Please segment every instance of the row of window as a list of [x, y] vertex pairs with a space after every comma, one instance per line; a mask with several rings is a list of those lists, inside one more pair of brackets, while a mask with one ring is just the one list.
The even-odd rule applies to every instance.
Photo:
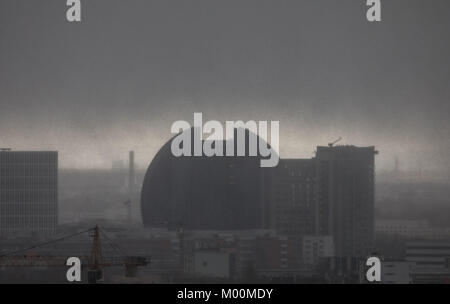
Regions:
[[52, 215], [47, 216], [19, 216], [1, 217], [0, 224], [0, 229], [3, 231], [7, 231], [11, 229], [35, 229], [37, 228], [50, 229], [57, 226], [57, 217]]
[[30, 203], [34, 204], [51, 203], [57, 202], [58, 198], [56, 188], [51, 190], [30, 190], [24, 191], [4, 190], [0, 190], [0, 204], [13, 203], [15, 204], [20, 203]]
[[54, 162], [58, 160], [58, 155], [56, 151], [6, 151], [8, 152], [2, 151], [0, 154], [0, 163], [5, 162]]
[[53, 188], [57, 188], [57, 178], [54, 176], [45, 176], [37, 178], [35, 177], [12, 177], [4, 178], [0, 177], [0, 190], [15, 189], [28, 189]]
[[57, 204], [22, 204], [24, 203], [16, 204], [8, 204], [2, 203], [0, 206], [0, 218], [11, 216], [31, 216], [52, 215], [57, 213]]

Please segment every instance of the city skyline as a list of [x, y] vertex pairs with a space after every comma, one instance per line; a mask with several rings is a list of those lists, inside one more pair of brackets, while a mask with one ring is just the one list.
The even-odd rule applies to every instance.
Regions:
[[[0, 0], [0, 283], [89, 283], [175, 284], [163, 297], [180, 300], [271, 299], [283, 293], [286, 284], [429, 284], [450, 282], [450, 41], [448, 37], [450, 0], [194, 0], [66, 0]], [[249, 284], [272, 284], [270, 288], [252, 288]], [[190, 284], [216, 284], [194, 288]]]

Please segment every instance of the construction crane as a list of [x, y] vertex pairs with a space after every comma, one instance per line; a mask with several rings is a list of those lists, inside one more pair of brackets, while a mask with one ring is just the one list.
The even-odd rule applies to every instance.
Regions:
[[328, 143], [329, 148], [330, 147], [333, 147], [336, 143], [342, 140], [342, 137], [339, 137], [338, 139], [330, 143]]
[[[79, 256], [82, 268], [88, 270], [88, 283], [97, 283], [103, 281], [103, 268], [108, 267], [121, 266], [125, 266], [125, 275], [128, 277], [135, 277], [138, 267], [148, 265], [150, 259], [147, 257], [128, 256], [113, 242], [109, 238], [97, 225], [96, 227], [89, 229], [70, 235], [65, 236], [57, 239], [42, 243], [23, 249], [0, 255], [0, 268], [5, 267], [67, 267], [66, 262], [69, 257], [53, 256], [23, 255], [24, 252], [68, 239], [88, 232], [93, 239], [91, 251], [89, 256]], [[112, 249], [118, 253], [120, 257], [103, 257], [102, 250], [101, 236], [107, 240]]]

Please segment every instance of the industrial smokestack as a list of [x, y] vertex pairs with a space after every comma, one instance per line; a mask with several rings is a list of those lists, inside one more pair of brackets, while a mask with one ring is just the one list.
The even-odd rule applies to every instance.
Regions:
[[127, 210], [127, 218], [128, 224], [131, 224], [132, 220], [132, 199], [134, 190], [135, 182], [135, 176], [134, 155], [134, 151], [129, 151], [129, 166], [128, 187], [128, 200], [123, 204], [126, 206]]
[[131, 198], [131, 196], [134, 190], [135, 178], [134, 156], [134, 151], [130, 151], [129, 154], [129, 168], [128, 187], [128, 191]]

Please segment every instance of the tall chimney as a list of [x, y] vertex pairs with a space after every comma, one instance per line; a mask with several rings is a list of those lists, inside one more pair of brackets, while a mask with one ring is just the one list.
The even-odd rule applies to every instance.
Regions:
[[135, 180], [135, 176], [134, 157], [134, 151], [129, 151], [129, 168], [128, 187], [128, 191], [130, 196], [131, 196], [134, 190]]

